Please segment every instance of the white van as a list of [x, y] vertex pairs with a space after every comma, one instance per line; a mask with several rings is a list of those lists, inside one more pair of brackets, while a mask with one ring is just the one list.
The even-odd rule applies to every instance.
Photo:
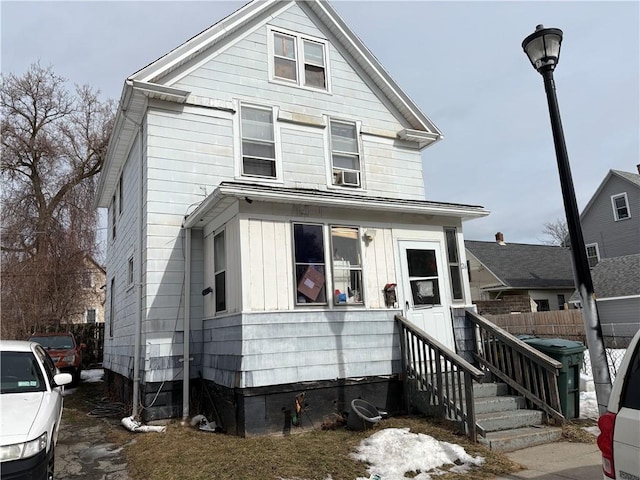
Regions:
[[613, 385], [606, 413], [599, 418], [598, 424], [601, 431], [597, 442], [602, 454], [603, 479], [635, 480], [640, 479], [640, 331], [638, 331], [629, 345]]

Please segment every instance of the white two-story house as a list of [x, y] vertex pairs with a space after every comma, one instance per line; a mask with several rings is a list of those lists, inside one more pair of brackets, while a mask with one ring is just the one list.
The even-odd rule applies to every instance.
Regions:
[[[360, 397], [391, 411], [402, 409], [399, 339], [393, 316], [400, 313], [447, 346], [455, 350], [451, 308], [471, 305], [461, 222], [489, 214], [483, 207], [428, 201], [425, 196], [424, 173], [422, 151], [442, 138], [439, 130], [405, 94], [327, 1], [270, 0], [250, 3], [126, 79], [104, 169], [100, 177], [97, 206], [108, 209], [109, 224], [104, 365], [109, 386], [133, 406], [133, 414], [147, 420], [206, 413], [229, 432], [244, 435], [277, 432], [336, 411], [348, 411], [351, 399]], [[195, 387], [207, 390], [196, 395], [204, 402], [193, 402]], [[308, 406], [305, 416], [295, 409]]]

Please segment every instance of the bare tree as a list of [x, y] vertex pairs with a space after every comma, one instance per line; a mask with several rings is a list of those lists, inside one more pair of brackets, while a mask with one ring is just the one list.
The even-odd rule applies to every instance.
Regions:
[[61, 322], [82, 308], [80, 303], [83, 275], [87, 257], [95, 254], [97, 213], [92, 207], [97, 175], [102, 170], [114, 117], [114, 102], [99, 100], [98, 93], [87, 86], [76, 86], [74, 92], [67, 89], [66, 80], [55, 74], [51, 68], [33, 64], [24, 75], [3, 75], [0, 84], [0, 96], [2, 160], [0, 171], [2, 211], [1, 217], [2, 283], [2, 336], [23, 336], [34, 330]]
[[567, 247], [570, 245], [568, 228], [566, 220], [559, 218], [555, 220], [545, 223], [542, 233], [548, 237], [550, 237], [543, 241], [547, 244]]

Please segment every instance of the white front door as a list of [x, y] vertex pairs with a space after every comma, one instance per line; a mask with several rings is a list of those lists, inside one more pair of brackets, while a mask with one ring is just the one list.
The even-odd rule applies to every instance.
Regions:
[[447, 300], [444, 270], [446, 264], [440, 246], [439, 242], [417, 241], [400, 241], [399, 245], [402, 274], [403, 307], [407, 320], [436, 339], [450, 349], [455, 351], [453, 332], [450, 310]]

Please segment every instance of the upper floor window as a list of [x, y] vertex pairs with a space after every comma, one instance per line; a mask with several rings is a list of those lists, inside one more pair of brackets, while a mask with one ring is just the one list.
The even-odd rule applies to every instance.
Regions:
[[112, 224], [111, 227], [112, 240], [115, 240], [116, 236], [116, 221], [117, 217], [116, 206], [116, 198], [115, 194], [112, 198], [111, 207], [112, 218], [111, 219]]
[[119, 193], [118, 202], [118, 213], [122, 213], [123, 205], [124, 192], [123, 189], [123, 174], [120, 175], [118, 186], [118, 195]]
[[299, 86], [308, 87], [316, 89], [328, 90], [327, 59], [327, 44], [323, 40], [290, 32], [276, 31], [271, 31], [273, 64], [271, 77], [275, 80], [294, 83]]
[[620, 194], [612, 196], [611, 198], [614, 216], [614, 218], [616, 221], [625, 219], [630, 218], [630, 214], [627, 195], [626, 192]]
[[273, 112], [271, 108], [241, 105], [240, 110], [241, 121], [242, 157], [241, 173], [245, 176], [252, 176], [276, 178], [276, 154]]
[[334, 304], [360, 304], [364, 303], [363, 296], [363, 286], [362, 265], [359, 230], [357, 227], [353, 227], [331, 226], [331, 235]]
[[361, 159], [359, 145], [358, 125], [354, 122], [349, 122], [330, 119], [330, 145], [332, 168], [333, 185], [356, 187], [361, 186]]
[[226, 303], [226, 256], [225, 231], [223, 231], [214, 236], [214, 263], [215, 307], [215, 312], [221, 312], [227, 310]]
[[127, 273], [127, 286], [132, 286], [134, 282], [134, 259], [133, 255], [131, 256], [130, 256], [128, 260]]
[[599, 256], [598, 243], [588, 244], [587, 243], [586, 248], [587, 258], [590, 269], [591, 268], [595, 267], [599, 261]]

